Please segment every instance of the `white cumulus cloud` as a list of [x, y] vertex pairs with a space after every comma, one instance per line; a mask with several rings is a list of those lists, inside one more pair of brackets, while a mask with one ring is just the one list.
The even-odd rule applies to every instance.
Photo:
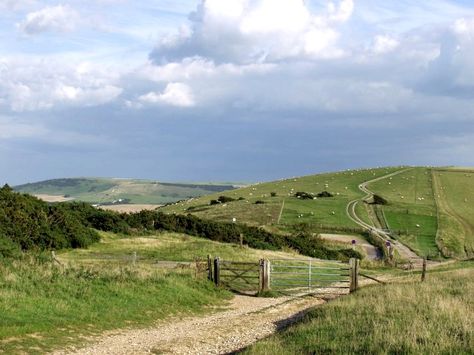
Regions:
[[399, 42], [396, 39], [389, 36], [383, 35], [377, 35], [374, 39], [373, 48], [373, 52], [376, 54], [383, 54], [388, 53], [394, 50], [399, 46]]
[[56, 6], [49, 6], [37, 11], [28, 13], [25, 18], [18, 26], [21, 31], [27, 34], [31, 35], [43, 32], [51, 31], [66, 32], [74, 30], [80, 20], [80, 16], [76, 10], [67, 5], [58, 5]]
[[174, 106], [183, 107], [190, 107], [195, 105], [195, 101], [193, 93], [191, 87], [183, 83], [176, 82], [174, 83], [168, 83], [164, 91], [160, 93], [161, 92], [150, 92], [146, 94], [139, 97], [138, 101], [143, 104], [153, 104], [162, 103]]
[[217, 62], [242, 63], [272, 62], [295, 58], [332, 58], [339, 57], [344, 53], [338, 46], [339, 33], [338, 26], [351, 18], [354, 7], [353, 0], [343, 0], [336, 3], [330, 2], [324, 13], [312, 13], [303, 0], [202, 0], [198, 10], [190, 16], [193, 25], [182, 27], [177, 34], [163, 38], [151, 54], [151, 58], [157, 63], [181, 60], [186, 57], [199, 56], [212, 59]]
[[1, 60], [0, 73], [2, 80], [0, 80], [0, 109], [18, 112], [43, 110], [58, 107], [97, 106], [112, 101], [122, 93], [122, 88], [119, 83], [120, 73], [110, 70], [99, 65], [92, 65], [88, 63], [67, 64], [58, 59], [54, 60], [34, 59], [15, 57]]

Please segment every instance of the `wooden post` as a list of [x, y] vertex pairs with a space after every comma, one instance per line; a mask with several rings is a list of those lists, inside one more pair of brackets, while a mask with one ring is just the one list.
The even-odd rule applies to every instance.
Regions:
[[208, 280], [213, 281], [213, 274], [212, 263], [211, 256], [209, 255], [207, 255], [207, 260], [208, 276]]
[[240, 247], [243, 247], [243, 242], [244, 236], [241, 232], [240, 234]]
[[134, 265], [135, 267], [137, 258], [137, 253], [135, 252], [133, 252], [132, 259], [132, 265]]
[[218, 257], [217, 256], [214, 260], [214, 282], [216, 286], [219, 286], [220, 284], [220, 258]]
[[422, 268], [421, 281], [424, 282], [426, 278], [426, 275], [427, 261], [425, 257], [423, 260]]
[[354, 281], [355, 289], [356, 290], [358, 289], [359, 279], [359, 271], [360, 261], [359, 259], [355, 259], [355, 270], [354, 275], [355, 283]]
[[353, 292], [357, 290], [358, 286], [358, 282], [359, 264], [359, 260], [354, 258], [349, 259], [350, 273], [350, 292]]
[[269, 260], [261, 259], [259, 263], [260, 268], [259, 277], [259, 292], [261, 292], [269, 290], [270, 272], [270, 264]]

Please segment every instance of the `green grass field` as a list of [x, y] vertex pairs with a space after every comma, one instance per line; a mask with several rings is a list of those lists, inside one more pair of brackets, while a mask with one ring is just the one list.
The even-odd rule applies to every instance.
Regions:
[[232, 189], [232, 184], [181, 184], [163, 183], [155, 181], [131, 179], [82, 178], [70, 178], [68, 179], [57, 179], [16, 186], [14, 189], [20, 192], [32, 194], [43, 194], [57, 196], [67, 196], [79, 201], [94, 203], [111, 203], [120, 199], [124, 200], [128, 200], [128, 203], [139, 204], [163, 204], [180, 200], [209, 194], [218, 191], [222, 191]]
[[429, 273], [426, 283], [419, 283], [419, 276], [403, 281], [387, 285], [364, 287], [351, 296], [342, 297], [325, 305], [315, 308], [298, 324], [247, 349], [243, 354], [470, 354], [474, 348], [474, 297], [474, 266], [472, 262], [459, 270]]
[[193, 237], [183, 234], [165, 232], [154, 235], [137, 237], [121, 236], [111, 233], [101, 232], [101, 241], [91, 246], [87, 249], [77, 249], [58, 253], [59, 258], [66, 262], [81, 263], [98, 263], [114, 260], [118, 261], [125, 265], [130, 264], [132, 253], [137, 252], [138, 263], [150, 263], [154, 261], [182, 261], [205, 260], [208, 255], [236, 261], [257, 261], [263, 258], [292, 258], [301, 256], [293, 251], [283, 252], [254, 249], [233, 244], [216, 242], [201, 238]]
[[411, 169], [405, 172], [387, 179], [369, 184], [368, 188], [372, 191], [382, 196], [388, 200], [389, 204], [383, 207], [384, 213], [390, 229], [402, 232], [399, 239], [420, 255], [429, 256], [437, 256], [439, 252], [436, 242], [437, 224], [437, 211], [433, 193], [431, 171], [429, 168], [420, 168]]
[[466, 257], [474, 257], [474, 170], [434, 170], [433, 175], [436, 201], [439, 209], [439, 228], [438, 241], [444, 253], [449, 256]]
[[170, 272], [163, 270], [144, 272], [137, 268], [105, 265], [93, 267], [71, 266], [66, 268], [52, 267], [50, 263], [37, 263], [32, 259], [0, 263], [0, 349], [6, 353], [44, 353], [60, 346], [75, 344], [88, 336], [97, 334], [105, 330], [146, 325], [177, 314], [193, 314], [208, 311], [209, 306], [220, 305], [231, 296], [226, 291], [216, 288], [204, 278], [197, 279], [187, 270]]
[[[255, 225], [292, 225], [302, 223], [308, 223], [325, 226], [332, 226], [352, 228], [358, 226], [346, 216], [346, 209], [347, 203], [364, 195], [358, 188], [359, 183], [399, 170], [399, 168], [380, 168], [376, 169], [365, 169], [306, 176], [253, 185], [235, 190], [209, 195], [160, 209], [165, 212], [185, 213], [189, 212], [200, 217], [228, 221], [235, 217], [238, 221]], [[297, 199], [294, 195], [298, 191], [316, 194], [326, 190], [335, 196], [327, 198], [318, 198], [314, 200], [305, 200]], [[217, 205], [209, 206], [209, 201], [222, 195], [243, 200]], [[279, 223], [278, 222], [283, 200], [284, 206]], [[262, 200], [265, 204], [254, 204], [258, 200]], [[277, 193], [273, 198], [271, 192]]]
[[[141, 327], [171, 316], [210, 312], [210, 306], [223, 306], [230, 295], [226, 290], [216, 288], [206, 278], [205, 270], [197, 274], [195, 267], [165, 267], [156, 261], [189, 261], [206, 258], [208, 254], [226, 259], [257, 262], [262, 258], [293, 258], [299, 256], [293, 252], [277, 252], [257, 250], [230, 244], [221, 243], [174, 233], [162, 233], [154, 236], [126, 237], [108, 233], [101, 233], [102, 241], [86, 249], [65, 250], [57, 253], [62, 265], [53, 265], [48, 256], [34, 257], [28, 254], [21, 260], [0, 260], [0, 353], [44, 353], [56, 348], [81, 342], [88, 336], [107, 330], [128, 327]], [[132, 252], [138, 253], [136, 263], [132, 264]]]

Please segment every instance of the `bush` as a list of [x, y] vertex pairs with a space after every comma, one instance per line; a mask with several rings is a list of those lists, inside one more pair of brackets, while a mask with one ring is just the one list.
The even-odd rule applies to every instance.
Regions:
[[329, 197], [333, 197], [333, 193], [332, 195], [331, 193], [327, 191], [323, 191], [319, 193], [318, 192], [317, 197], [324, 198]]
[[374, 194], [373, 197], [373, 204], [380, 205], [387, 205], [388, 203], [388, 201], [380, 195]]
[[16, 248], [22, 250], [41, 249], [53, 249], [85, 247], [99, 240], [99, 235], [83, 223], [80, 216], [60, 204], [50, 205], [32, 196], [15, 192], [6, 184], [0, 191], [0, 236], [2, 240], [2, 254], [9, 254]]
[[235, 199], [227, 196], [219, 196], [219, 198], [217, 200], [221, 203], [226, 203], [230, 202], [235, 201]]
[[277, 193], [276, 192], [272, 192], [270, 193], [271, 197], [276, 197], [277, 195]]
[[295, 197], [302, 199], [312, 199], [314, 198], [313, 194], [305, 192], [296, 192], [295, 195]]
[[18, 257], [20, 254], [20, 248], [8, 238], [2, 235], [0, 235], [0, 259], [3, 258]]
[[210, 205], [216, 205], [221, 203], [217, 200], [213, 199], [214, 200], [210, 200]]
[[256, 202], [255, 200], [255, 204], [264, 204], [265, 202], [261, 200], [257, 200]]

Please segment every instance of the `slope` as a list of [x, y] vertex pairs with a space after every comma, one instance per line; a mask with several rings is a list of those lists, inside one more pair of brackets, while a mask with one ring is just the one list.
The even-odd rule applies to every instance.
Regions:
[[474, 170], [444, 169], [437, 169], [433, 171], [433, 178], [435, 189], [435, 196], [439, 211], [439, 222], [438, 241], [443, 253], [449, 256], [468, 257], [474, 257], [474, 203]]
[[53, 197], [61, 196], [70, 199], [92, 203], [105, 205], [118, 203], [123, 204], [127, 203], [134, 204], [155, 204], [159, 205], [184, 199], [196, 197], [209, 194], [215, 192], [230, 190], [234, 188], [231, 184], [198, 184], [168, 183], [146, 180], [122, 179], [92, 178], [69, 178], [65, 179], [56, 179], [16, 186], [15, 190], [26, 193], [38, 195], [49, 195]]
[[[361, 232], [361, 228], [346, 215], [346, 206], [351, 200], [364, 196], [358, 187], [362, 182], [397, 171], [399, 168], [383, 168], [355, 170], [298, 177], [271, 182], [255, 184], [244, 188], [211, 195], [165, 207], [159, 210], [175, 213], [191, 213], [203, 218], [227, 221], [232, 221], [235, 217], [238, 222], [286, 230], [305, 224], [322, 231]], [[221, 195], [235, 200], [211, 205], [211, 200], [217, 200]], [[316, 197], [323, 191], [329, 192], [333, 196], [327, 197]], [[298, 198], [298, 192], [306, 193]]]

